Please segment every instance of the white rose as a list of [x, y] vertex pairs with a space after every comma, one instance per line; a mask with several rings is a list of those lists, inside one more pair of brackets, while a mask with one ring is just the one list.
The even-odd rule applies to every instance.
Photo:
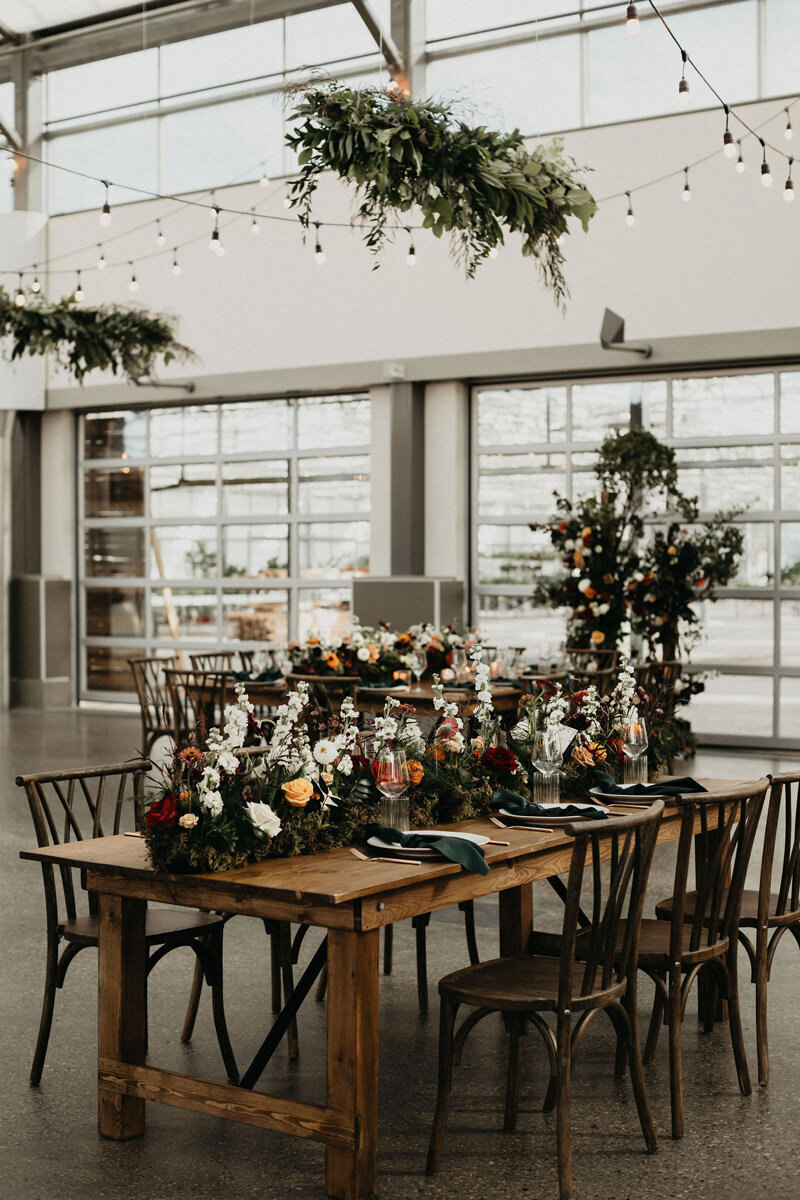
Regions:
[[218, 767], [227, 774], [235, 774], [240, 764], [240, 760], [229, 750], [224, 750], [219, 753], [217, 761]]
[[370, 656], [369, 650], [367, 646], [361, 645], [357, 651], [357, 657], [360, 661], [365, 662], [369, 660]]
[[314, 745], [313, 752], [314, 759], [320, 764], [324, 766], [330, 765], [336, 760], [337, 754], [337, 748], [333, 741], [329, 739], [321, 739]]
[[258, 833], [264, 837], [271, 839], [277, 836], [281, 830], [281, 820], [269, 805], [262, 803], [250, 802], [245, 806], [248, 817]]
[[179, 820], [179, 826], [189, 829], [194, 828], [197, 824], [199, 819], [197, 814], [189, 812], [182, 815]]
[[582, 550], [583, 557], [591, 556], [592, 552], [591, 548], [585, 545]]
[[574, 549], [575, 543], [573, 539], [566, 539], [563, 544], [564, 550], [570, 551]]
[[581, 593], [585, 593], [591, 585], [589, 579], [582, 579], [578, 584], [578, 589]]

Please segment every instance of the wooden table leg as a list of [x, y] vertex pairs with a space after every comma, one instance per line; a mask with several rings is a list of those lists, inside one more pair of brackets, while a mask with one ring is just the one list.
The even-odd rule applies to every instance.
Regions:
[[[711, 1032], [714, 1022], [727, 1020], [728, 1014], [727, 1002], [720, 996], [715, 976], [707, 969], [700, 972], [697, 981], [698, 1011], [698, 1019], [704, 1024], [706, 1032]], [[721, 835], [719, 829], [710, 829], [704, 836], [702, 832], [695, 834], [695, 887], [699, 891], [705, 879], [708, 864], [716, 852]]]
[[379, 929], [361, 933], [330, 929], [328, 935], [327, 1086], [327, 1106], [355, 1117], [356, 1140], [353, 1150], [328, 1146], [326, 1158], [326, 1191], [334, 1200], [357, 1200], [375, 1194], [377, 1178]]
[[499, 946], [501, 957], [522, 954], [528, 950], [533, 924], [533, 900], [532, 883], [527, 883], [499, 892]]
[[[145, 901], [100, 892], [98, 899], [99, 936], [98, 989], [98, 1057], [102, 1059], [140, 1065], [144, 1063], [146, 1030], [146, 990]], [[98, 1127], [101, 1135], [121, 1140], [141, 1135], [145, 1127], [145, 1101], [98, 1087]]]

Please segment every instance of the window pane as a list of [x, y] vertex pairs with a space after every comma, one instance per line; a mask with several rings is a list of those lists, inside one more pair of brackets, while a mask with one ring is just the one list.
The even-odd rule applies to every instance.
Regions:
[[758, 676], [738, 676], [726, 674], [705, 680], [705, 691], [692, 698], [689, 713], [693, 728], [700, 735], [716, 734], [738, 736], [744, 739], [755, 736], [768, 737], [772, 735], [773, 688], [772, 679]]
[[47, 75], [47, 121], [55, 121], [110, 107], [122, 107], [157, 98], [158, 92], [158, 51], [154, 48], [134, 53], [99, 59], [85, 64], [52, 72]]
[[344, 446], [367, 446], [370, 441], [370, 406], [368, 398], [362, 397], [339, 396], [331, 398], [300, 398], [297, 403], [297, 415], [298, 447], [302, 449]]
[[431, 40], [449, 37], [499, 25], [510, 25], [576, 11], [578, 6], [574, 0], [504, 0], [501, 7], [493, 0], [427, 0], [425, 8], [427, 38]]
[[286, 576], [288, 572], [288, 525], [237, 525], [223, 527], [224, 576], [228, 578], [250, 576], [268, 578]]
[[218, 437], [217, 433], [218, 411], [216, 406], [192, 406], [184, 408], [154, 410], [151, 415], [150, 428], [150, 453], [157, 457], [175, 457], [214, 454], [218, 448]]
[[225, 404], [221, 410], [221, 448], [223, 453], [236, 454], [250, 452], [285, 450], [290, 447], [292, 436], [292, 407], [289, 402], [277, 400], [238, 404]]
[[278, 73], [282, 70], [283, 56], [283, 22], [279, 20], [256, 23], [207, 36], [163, 45], [161, 52], [161, 92], [165, 95], [193, 90], [198, 91], [248, 78], [254, 78]]
[[780, 447], [781, 508], [785, 510], [800, 510], [800, 444], [785, 444]]
[[[127, 123], [116, 127], [67, 134], [46, 142], [48, 159], [51, 163], [71, 167], [80, 162], [80, 170], [99, 178], [108, 178], [134, 182], [137, 186], [149, 191], [158, 191], [158, 123], [154, 118]], [[104, 190], [99, 183], [53, 169], [49, 174], [50, 212], [57, 213], [100, 208], [104, 198]], [[124, 193], [111, 191], [112, 202], [121, 198]], [[131, 198], [128, 192], [123, 198]]]
[[548, 573], [560, 570], [560, 560], [547, 534], [530, 530], [527, 525], [489, 525], [483, 524], [478, 526], [478, 576], [481, 583], [494, 585], [530, 583], [532, 571]]
[[127, 659], [142, 658], [145, 652], [141, 649], [129, 647], [108, 647], [88, 646], [85, 651], [86, 673], [86, 690], [108, 692], [134, 692], [135, 688], [132, 673]]
[[371, 505], [371, 491], [369, 477], [370, 460], [367, 456], [342, 458], [320, 456], [312, 459], [300, 459], [298, 463], [298, 509], [300, 513], [368, 512]]
[[779, 376], [780, 398], [780, 427], [782, 433], [800, 433], [800, 373], [784, 372]]
[[223, 502], [224, 512], [229, 515], [261, 517], [283, 514], [289, 512], [288, 465], [286, 460], [265, 459], [257, 462], [241, 462], [223, 463], [222, 470]]
[[770, 665], [773, 661], [774, 614], [772, 600], [719, 599], [715, 602], [700, 603], [699, 608], [701, 620], [702, 638], [691, 656], [694, 663], [707, 662], [745, 666], [757, 666]]
[[478, 626], [490, 644], [526, 646], [534, 658], [546, 654], [564, 641], [564, 613], [535, 607], [528, 596], [481, 595], [479, 599]]
[[244, 175], [258, 175], [262, 161], [270, 174], [279, 174], [282, 169], [283, 122], [280, 95], [265, 95], [186, 110], [162, 118], [162, 132], [164, 188], [168, 193], [181, 193], [230, 183]]
[[773, 450], [772, 446], [690, 449], [678, 449], [679, 486], [688, 495], [698, 497], [701, 512], [710, 512], [744, 506], [760, 511], [772, 511], [774, 503], [774, 487]]
[[780, 605], [781, 613], [781, 645], [780, 654], [782, 666], [800, 667], [800, 601], [794, 600], [783, 600]]
[[764, 588], [773, 586], [774, 572], [773, 530], [772, 524], [748, 523], [740, 526], [744, 539], [744, 549], [736, 572], [729, 586], [738, 587], [755, 587]]
[[517, 514], [543, 518], [553, 511], [555, 504], [553, 493], [557, 490], [563, 491], [566, 485], [566, 456], [562, 454], [531, 454], [525, 455], [484, 455], [480, 456], [479, 509], [481, 516], [506, 516]]
[[157, 518], [202, 517], [215, 516], [217, 509], [216, 464], [195, 464], [191, 463], [152, 467], [150, 473], [150, 515]]
[[435, 97], [450, 101], [459, 100], [468, 104], [467, 119], [509, 131], [517, 127], [525, 134], [536, 134], [549, 130], [571, 128], [580, 124], [580, 43], [577, 34], [539, 42], [531, 41], [456, 57], [434, 60], [428, 66], [427, 87]]
[[87, 517], [130, 516], [144, 516], [144, 467], [121, 468], [101, 468], [91, 469], [86, 472], [85, 491], [85, 509]]
[[153, 527], [152, 534], [150, 579], [212, 578], [216, 576], [218, 568], [216, 526]]
[[781, 582], [783, 586], [792, 587], [800, 587], [800, 523], [788, 523], [781, 524]]
[[141, 577], [145, 576], [144, 530], [140, 528], [116, 528], [100, 529], [94, 528], [85, 530], [85, 551], [84, 568], [86, 576], [132, 576]]
[[779, 724], [778, 737], [797, 739], [797, 732], [800, 727], [800, 678], [781, 678], [780, 683], [780, 698], [778, 708]]
[[178, 637], [207, 641], [219, 641], [216, 591], [195, 589], [152, 589], [151, 594], [151, 606], [154, 638], [171, 639], [174, 629]]
[[797, 92], [800, 85], [800, 64], [797, 53], [797, 0], [766, 0], [766, 95], [778, 95]]
[[123, 411], [98, 414], [87, 414], [84, 419], [84, 454], [86, 458], [143, 458], [146, 453], [146, 412]]
[[[353, 7], [347, 4], [286, 17], [286, 70], [354, 57], [375, 54], [377, 47], [365, 25]], [[389, 29], [389, 0], [372, 0], [371, 6], [384, 29]]]
[[752, 435], [754, 431], [770, 436], [774, 429], [774, 378], [771, 374], [680, 379], [673, 380], [673, 436], [694, 438], [703, 437], [715, 438], [739, 435]]
[[[643, 33], [638, 38], [620, 37], [620, 24], [588, 32], [589, 74], [589, 124], [601, 124], [674, 111], [677, 84], [676, 59], [664, 46], [650, 48], [650, 37], [644, 47], [645, 35], [659, 33], [649, 22], [643, 22]], [[681, 58], [676, 50], [678, 66]]]
[[566, 437], [567, 388], [511, 388], [485, 390], [478, 393], [478, 440], [481, 445], [517, 445], [564, 442]]
[[86, 632], [88, 636], [107, 637], [145, 637], [145, 608], [144, 589], [118, 588], [86, 588]]
[[369, 574], [370, 537], [370, 527], [368, 522], [341, 523], [298, 524], [298, 552], [300, 577], [309, 579], [338, 577]]
[[286, 592], [262, 589], [243, 589], [236, 591], [226, 590], [223, 594], [223, 636], [226, 641], [265, 641], [285, 643], [288, 639], [288, 601]]
[[349, 631], [351, 619], [351, 589], [330, 589], [301, 590], [299, 594], [298, 612], [299, 628], [298, 635], [301, 640], [315, 632], [322, 636], [340, 636]]

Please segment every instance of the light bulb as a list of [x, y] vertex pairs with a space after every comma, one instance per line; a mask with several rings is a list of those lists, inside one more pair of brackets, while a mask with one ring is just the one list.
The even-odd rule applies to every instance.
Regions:
[[225, 254], [225, 248], [220, 241], [216, 252], [218, 257], [222, 258]]
[[132, 261], [130, 264], [132, 273], [129, 284], [129, 290], [132, 292], [136, 292], [138, 289], [138, 283], [133, 266]]
[[220, 255], [222, 251], [222, 247], [218, 228], [215, 227], [212, 233], [209, 243], [209, 250], [213, 253]]
[[793, 182], [790, 176], [786, 181], [784, 188], [783, 197], [785, 202], [790, 203], [795, 200], [795, 195]]
[[175, 248], [173, 252], [172, 273], [176, 277], [181, 274], [181, 268], [179, 263], [177, 259], [177, 248]]
[[557, 246], [563, 246], [565, 239], [565, 234], [562, 233], [557, 236], [556, 241]]
[[105, 269], [107, 265], [103, 250], [100, 245], [98, 248], [100, 252], [96, 263], [97, 269], [101, 270]]
[[315, 260], [318, 265], [324, 265], [326, 262], [326, 256], [318, 241], [315, 247]]
[[41, 286], [40, 282], [36, 276], [31, 285], [31, 291], [37, 295], [41, 290]]
[[723, 137], [723, 152], [726, 157], [731, 158], [736, 157], [737, 151], [736, 141], [729, 129], [726, 129]]
[[690, 105], [690, 93], [688, 81], [684, 77], [679, 81], [678, 98], [679, 107], [686, 108]]
[[26, 297], [23, 288], [23, 277], [20, 273], [18, 286], [14, 300], [15, 307], [21, 308], [25, 306], [26, 302]]
[[742, 154], [742, 149], [741, 142], [737, 142], [739, 151], [737, 162], [736, 165], [736, 169], [739, 174], [744, 173], [746, 166]]
[[81, 303], [85, 298], [85, 294], [83, 289], [79, 281], [73, 294], [73, 298], [76, 303]]
[[761, 165], [761, 182], [763, 187], [768, 188], [772, 186], [773, 182], [773, 178], [769, 169], [768, 163], [764, 160]]
[[159, 223], [157, 223], [157, 230], [156, 243], [160, 246], [165, 244], [166, 240], [165, 236], [162, 231]]
[[266, 173], [262, 173], [260, 180], [260, 185], [262, 188], [266, 188], [270, 185], [270, 180]]
[[637, 36], [640, 31], [640, 24], [638, 16], [636, 4], [631, 2], [627, 7], [626, 24], [627, 33], [631, 36]]
[[495, 244], [488, 250], [487, 255], [490, 259], [497, 259], [499, 255], [499, 245]]
[[628, 207], [625, 219], [626, 225], [631, 228], [635, 223], [635, 217], [632, 206], [632, 202], [630, 193], [626, 193], [628, 203]]
[[7, 160], [7, 165], [10, 173], [12, 177], [17, 172], [18, 168], [18, 164], [15, 157], [12, 154]]
[[260, 233], [261, 229], [260, 225], [254, 215], [251, 226], [251, 232], [253, 235], [257, 235]]
[[683, 202], [690, 202], [692, 198], [692, 194], [689, 179], [688, 170], [685, 170], [685, 182], [682, 195]]
[[101, 226], [108, 226], [111, 222], [111, 212], [109, 202], [105, 202], [102, 208], [100, 218], [99, 218]]
[[292, 208], [293, 203], [291, 197], [287, 195], [283, 200], [283, 207], [288, 210]]
[[407, 265], [412, 266], [416, 266], [417, 260], [414, 244], [410, 245], [406, 258]]
[[784, 134], [786, 140], [791, 140], [793, 136], [793, 128], [791, 122], [791, 117], [789, 108], [787, 107], [786, 111], [787, 121]]

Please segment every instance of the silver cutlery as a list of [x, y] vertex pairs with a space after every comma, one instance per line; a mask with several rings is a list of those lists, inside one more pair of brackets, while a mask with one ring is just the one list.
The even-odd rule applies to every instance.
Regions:
[[[536, 832], [553, 833], [556, 831], [553, 828], [521, 825], [507, 825], [491, 816], [489, 820], [494, 824], [503, 829], [519, 830], [523, 830], [527, 832]], [[499, 843], [502, 844], [510, 844], [508, 843]]]
[[367, 855], [361, 852], [354, 847], [350, 847], [350, 852], [357, 858], [364, 861], [393, 863], [395, 865], [424, 865], [421, 860], [405, 859]]

